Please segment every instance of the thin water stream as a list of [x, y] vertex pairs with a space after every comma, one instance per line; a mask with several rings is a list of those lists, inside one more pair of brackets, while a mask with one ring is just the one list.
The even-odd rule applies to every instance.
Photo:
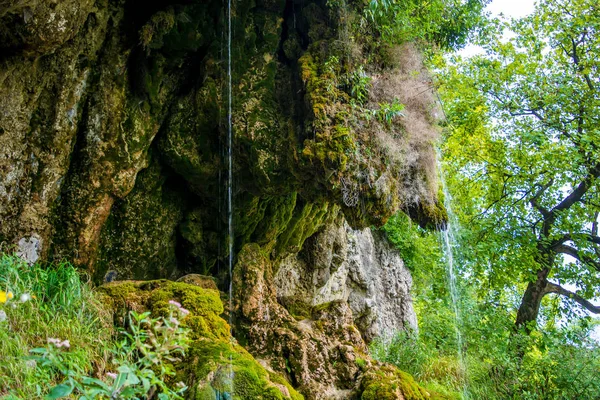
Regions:
[[[227, 103], [227, 171], [228, 175], [227, 184], [227, 210], [228, 232], [227, 236], [228, 244], [228, 268], [229, 286], [228, 290], [229, 300], [229, 325], [232, 326], [233, 320], [233, 283], [234, 243], [233, 204], [233, 138], [232, 115], [232, 59], [231, 55], [232, 31], [231, 0], [228, 0], [227, 5]], [[234, 375], [232, 361], [230, 354], [229, 367], [229, 377], [230, 385], [229, 392], [232, 396], [234, 391], [233, 382]]]
[[437, 161], [442, 187], [444, 198], [444, 204], [448, 217], [447, 225], [441, 234], [441, 240], [443, 247], [449, 291], [451, 296], [452, 306], [455, 318], [455, 331], [457, 346], [457, 354], [459, 358], [459, 365], [465, 380], [462, 390], [464, 400], [470, 399], [468, 385], [467, 366], [464, 354], [463, 341], [461, 330], [462, 326], [462, 317], [460, 303], [461, 301], [457, 283], [454, 256], [454, 250], [458, 244], [455, 230], [458, 226], [456, 217], [452, 210], [451, 203], [452, 199], [447, 187], [441, 161], [441, 157], [438, 153]]

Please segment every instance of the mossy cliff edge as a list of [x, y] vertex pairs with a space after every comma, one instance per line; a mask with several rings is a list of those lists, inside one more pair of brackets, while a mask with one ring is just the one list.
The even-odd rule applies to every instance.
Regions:
[[[9, 0], [0, 6], [0, 243], [12, 246], [28, 261], [66, 259], [90, 272], [98, 283], [109, 280], [177, 278], [191, 272], [214, 276], [221, 290], [229, 285], [225, 177], [225, 148], [227, 128], [227, 14], [221, 1], [63, 0]], [[360, 281], [354, 291], [333, 289], [340, 279], [353, 286], [352, 268], [338, 268], [339, 240], [326, 233], [347, 226], [345, 240], [351, 241], [352, 230], [381, 224], [402, 208], [423, 226], [443, 225], [446, 216], [438, 201], [434, 151], [436, 107], [429, 94], [431, 87], [416, 46], [408, 43], [395, 48], [382, 44], [370, 26], [359, 23], [364, 3], [284, 0], [240, 0], [232, 6], [232, 118], [234, 174], [234, 310], [234, 334], [242, 344], [309, 397], [351, 398], [366, 390], [367, 375], [354, 361], [366, 359], [366, 342], [379, 332], [373, 323], [373, 313], [356, 305], [375, 302], [374, 285]], [[282, 273], [303, 274], [303, 283], [316, 271], [313, 287], [278, 295]], [[331, 256], [325, 264], [311, 246], [324, 242]], [[317, 293], [325, 282], [332, 294], [311, 299], [307, 293]], [[362, 304], [349, 298], [360, 292]], [[375, 262], [376, 268], [388, 268], [388, 264]], [[400, 388], [397, 395], [412, 398]], [[250, 355], [241, 352], [240, 364]]]

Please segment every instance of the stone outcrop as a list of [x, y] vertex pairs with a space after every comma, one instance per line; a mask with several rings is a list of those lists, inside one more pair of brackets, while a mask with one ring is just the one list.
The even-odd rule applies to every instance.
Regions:
[[[381, 225], [402, 208], [423, 226], [441, 224], [446, 216], [437, 199], [434, 144], [435, 105], [430, 99], [416, 100], [430, 84], [417, 49], [409, 44], [392, 48], [378, 40], [368, 25], [356, 23], [362, 14], [362, 2], [263, 0], [234, 2], [231, 43], [226, 42], [227, 14], [222, 1], [62, 0], [0, 0], [0, 244], [14, 249], [29, 262], [66, 259], [87, 270], [96, 282], [135, 279], [177, 278], [188, 273], [211, 275], [222, 291], [234, 280], [235, 337], [270, 368], [283, 375], [309, 397], [350, 398], [365, 390], [362, 365], [373, 365], [366, 353], [369, 339], [415, 324], [409, 295], [410, 277], [398, 256], [379, 233], [363, 228]], [[226, 192], [229, 88], [232, 94], [234, 260], [234, 277], [229, 276]], [[387, 112], [385, 105], [404, 103], [404, 117]], [[226, 56], [231, 51], [231, 89]]]
[[417, 326], [410, 291], [413, 282], [410, 273], [405, 267], [398, 251], [391, 247], [381, 232], [372, 232], [370, 228], [359, 230], [353, 229], [343, 221], [328, 226], [321, 232], [307, 240], [301, 252], [282, 259], [276, 266], [277, 272], [274, 279], [278, 301], [300, 316], [308, 310], [335, 302], [346, 303], [352, 312], [352, 320], [367, 342], [379, 336], [388, 336], [399, 330], [408, 328], [416, 330]]

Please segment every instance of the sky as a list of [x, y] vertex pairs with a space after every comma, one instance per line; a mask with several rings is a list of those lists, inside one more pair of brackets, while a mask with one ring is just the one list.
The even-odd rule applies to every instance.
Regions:
[[501, 13], [508, 17], [517, 18], [525, 16], [529, 14], [533, 11], [534, 5], [534, 0], [494, 0], [487, 6], [486, 11], [493, 13], [491, 14], [497, 16]]

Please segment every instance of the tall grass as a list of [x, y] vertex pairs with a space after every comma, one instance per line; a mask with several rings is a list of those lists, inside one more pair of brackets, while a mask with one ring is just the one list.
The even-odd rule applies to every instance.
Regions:
[[[35, 362], [28, 358], [30, 349], [45, 346], [48, 338], [58, 338], [71, 341], [71, 349], [68, 353], [68, 363], [86, 370], [103, 371], [106, 350], [113, 331], [111, 315], [94, 295], [90, 285], [73, 266], [67, 263], [59, 263], [43, 267], [37, 264], [29, 265], [17, 257], [4, 254], [0, 256], [0, 290], [14, 293], [14, 299], [0, 306], [6, 312], [6, 320], [0, 323], [0, 399], [30, 399], [39, 398], [64, 377], [55, 374], [52, 370], [36, 368]], [[31, 298], [24, 302], [20, 302], [21, 294]]]

